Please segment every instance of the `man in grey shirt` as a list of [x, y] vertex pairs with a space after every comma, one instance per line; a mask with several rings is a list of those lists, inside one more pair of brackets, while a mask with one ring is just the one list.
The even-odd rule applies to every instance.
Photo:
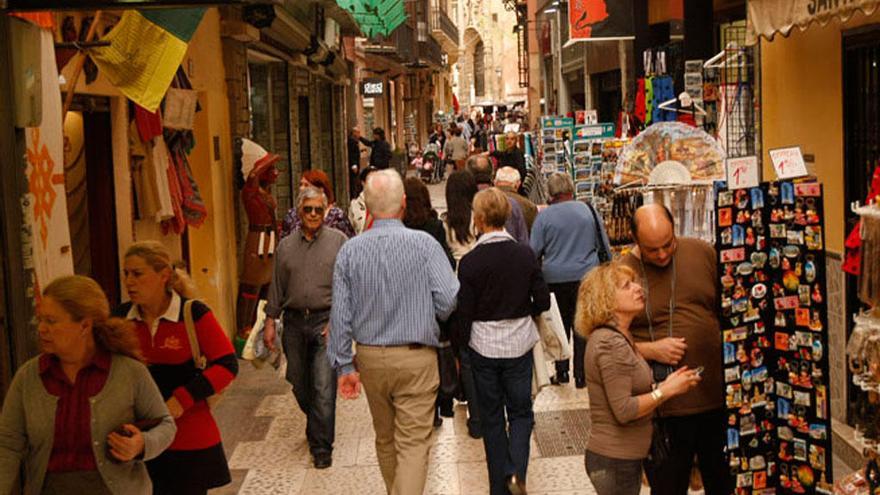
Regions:
[[286, 376], [301, 409], [307, 417], [306, 435], [316, 468], [323, 469], [332, 465], [332, 449], [335, 433], [335, 410], [337, 377], [327, 358], [326, 338], [328, 333], [332, 295], [333, 270], [337, 254], [347, 238], [342, 232], [323, 226], [324, 214], [328, 206], [327, 198], [321, 190], [310, 187], [299, 193], [297, 208], [302, 227], [283, 239], [276, 250], [274, 271], [265, 312], [267, 316], [264, 337], [267, 347], [272, 348], [276, 337], [275, 319], [283, 314], [284, 320], [282, 346], [288, 362]]

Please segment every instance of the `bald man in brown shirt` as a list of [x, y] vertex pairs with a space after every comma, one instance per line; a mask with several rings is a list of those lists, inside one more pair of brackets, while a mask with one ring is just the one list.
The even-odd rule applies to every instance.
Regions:
[[654, 495], [686, 495], [692, 466], [695, 458], [702, 474], [706, 495], [729, 495], [733, 489], [723, 452], [725, 419], [722, 380], [722, 341], [717, 312], [719, 296], [716, 253], [713, 247], [701, 240], [675, 237], [673, 216], [664, 206], [656, 204], [640, 207], [634, 215], [632, 225], [637, 248], [623, 258], [622, 262], [638, 273], [645, 291], [646, 311], [634, 319], [631, 328], [638, 350], [654, 368], [656, 381], [664, 378], [663, 373], [684, 365], [692, 369], [704, 367], [703, 381], [690, 393], [671, 399], [660, 408], [661, 421], [666, 424], [672, 443], [671, 455], [659, 466], [646, 460], [645, 469]]

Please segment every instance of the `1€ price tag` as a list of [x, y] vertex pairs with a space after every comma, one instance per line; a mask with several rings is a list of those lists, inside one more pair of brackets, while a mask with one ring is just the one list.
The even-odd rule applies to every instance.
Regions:
[[737, 189], [757, 187], [759, 185], [758, 162], [756, 156], [747, 156], [749, 157], [731, 158], [726, 160], [727, 180], [728, 188], [732, 190]]
[[769, 150], [769, 154], [778, 178], [779, 179], [788, 179], [807, 176], [808, 172], [804, 160], [800, 147], [789, 147]]

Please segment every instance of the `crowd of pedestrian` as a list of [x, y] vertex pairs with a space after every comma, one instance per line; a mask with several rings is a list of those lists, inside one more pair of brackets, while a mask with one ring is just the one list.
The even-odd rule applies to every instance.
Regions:
[[[520, 192], [526, 172], [517, 134], [508, 134], [505, 152], [480, 152], [485, 129], [461, 118], [446, 132], [437, 126], [431, 137], [454, 165], [445, 185], [447, 211], [438, 215], [424, 181], [389, 169], [391, 151], [381, 128], [368, 141], [353, 129], [349, 142], [353, 200], [347, 212], [335, 204], [333, 184], [324, 172], [312, 169], [302, 174], [296, 205], [286, 214], [266, 298], [263, 342], [270, 350], [280, 345], [287, 360], [286, 378], [307, 421], [305, 434], [316, 469], [332, 466], [337, 395], [350, 400], [365, 392], [372, 418], [379, 467], [389, 495], [421, 494], [425, 486], [433, 429], [452, 413], [453, 400], [467, 401], [469, 436], [483, 440], [492, 495], [525, 494], [534, 415], [536, 346], [542, 339], [542, 314], [557, 308], [563, 332], [574, 341], [573, 361], [556, 360], [552, 384], [589, 388], [591, 432], [585, 455], [586, 470], [599, 494], [638, 494], [644, 470], [655, 494], [684, 495], [694, 461], [702, 473], [707, 495], [730, 494], [729, 476], [723, 458], [720, 345], [717, 321], [714, 250], [700, 241], [676, 238], [670, 212], [657, 204], [640, 208], [631, 220], [636, 249], [614, 262], [601, 217], [590, 205], [575, 200], [572, 177], [559, 173], [548, 178], [549, 205], [536, 205]], [[9, 493], [22, 466], [26, 493], [125, 493], [198, 494], [231, 481], [221, 438], [209, 404], [237, 376], [238, 364], [230, 339], [161, 242], [134, 243], [124, 255], [124, 285], [130, 301], [112, 311], [102, 290], [92, 279], [78, 276], [60, 278], [42, 289], [38, 313], [41, 355], [18, 369], [0, 415], [0, 494]], [[459, 392], [443, 393], [437, 348], [452, 347]], [[370, 147], [370, 166], [360, 170], [360, 144]]]

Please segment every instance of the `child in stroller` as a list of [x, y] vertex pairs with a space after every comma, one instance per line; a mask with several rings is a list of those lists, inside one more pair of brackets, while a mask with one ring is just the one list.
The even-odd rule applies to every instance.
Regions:
[[442, 179], [442, 173], [445, 165], [442, 159], [440, 147], [435, 142], [431, 142], [426, 145], [424, 153], [422, 155], [424, 166], [428, 169], [421, 178], [429, 183], [440, 182]]

